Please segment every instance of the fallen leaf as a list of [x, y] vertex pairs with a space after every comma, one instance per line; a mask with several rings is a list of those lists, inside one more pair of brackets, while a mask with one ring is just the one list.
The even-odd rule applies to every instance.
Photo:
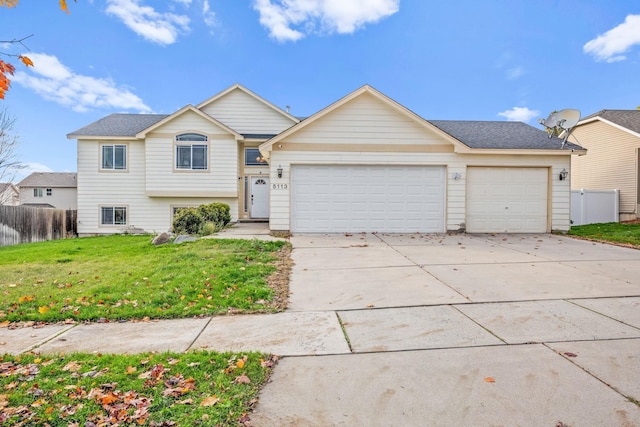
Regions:
[[495, 383], [495, 379], [492, 377], [486, 377], [485, 376], [484, 381], [490, 383]]
[[137, 368], [132, 366], [128, 366], [126, 370], [126, 373], [130, 375], [131, 374], [135, 373], [137, 370]]
[[244, 374], [241, 375], [235, 378], [235, 383], [240, 384], [250, 384], [251, 382], [250, 378], [248, 377]]
[[240, 369], [242, 369], [245, 365], [245, 361], [242, 359], [241, 359], [236, 362], [236, 366]]
[[40, 306], [38, 310], [40, 314], [44, 314], [48, 312], [50, 309], [49, 307], [45, 306]]
[[567, 357], [571, 357], [573, 358], [577, 357], [577, 354], [569, 352], [564, 352], [563, 354], [567, 356]]
[[215, 395], [213, 395], [211, 396], [206, 398], [201, 401], [200, 406], [206, 407], [215, 405], [216, 404], [217, 404], [220, 399]]

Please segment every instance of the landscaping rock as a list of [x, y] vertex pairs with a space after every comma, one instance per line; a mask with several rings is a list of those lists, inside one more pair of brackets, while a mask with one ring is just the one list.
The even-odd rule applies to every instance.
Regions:
[[185, 242], [190, 242], [197, 241], [197, 238], [187, 235], [181, 235], [177, 236], [173, 243], [175, 244], [179, 244]]
[[154, 245], [159, 245], [167, 243], [170, 239], [170, 237], [168, 233], [164, 232], [155, 237], [152, 241], [153, 246]]

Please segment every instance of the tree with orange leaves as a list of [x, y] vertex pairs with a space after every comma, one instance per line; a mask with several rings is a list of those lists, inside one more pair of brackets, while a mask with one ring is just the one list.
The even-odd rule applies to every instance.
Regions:
[[[15, 66], [8, 62], [6, 62], [0, 59], [0, 99], [4, 99], [5, 93], [10, 88], [10, 80], [8, 76], [12, 76], [15, 71]], [[22, 62], [24, 66], [35, 66], [29, 57], [22, 55], [14, 55], [0, 52], [0, 55], [11, 57], [16, 57]], [[12, 8], [17, 6], [20, 0], [0, 0], [0, 7]], [[59, 0], [59, 5], [61, 10], [69, 14], [69, 12], [66, 0]], [[3, 41], [2, 43], [7, 43], [14, 44], [16, 43], [24, 45], [22, 42], [28, 37], [19, 40], [15, 39], [7, 41]]]

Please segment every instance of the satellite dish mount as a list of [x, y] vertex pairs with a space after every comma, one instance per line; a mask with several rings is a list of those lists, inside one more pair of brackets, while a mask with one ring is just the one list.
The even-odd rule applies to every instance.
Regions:
[[549, 129], [549, 139], [554, 135], [563, 135], [562, 148], [563, 148], [571, 132], [580, 119], [580, 111], [575, 109], [563, 109], [565, 110], [555, 111], [550, 114], [547, 119], [540, 119], [539, 123]]

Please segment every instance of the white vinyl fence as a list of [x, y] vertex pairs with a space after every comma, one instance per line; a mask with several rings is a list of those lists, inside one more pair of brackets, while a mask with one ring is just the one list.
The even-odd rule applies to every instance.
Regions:
[[598, 223], [619, 222], [619, 190], [593, 190], [581, 189], [581, 190], [571, 190], [571, 221], [572, 225], [580, 225]]

